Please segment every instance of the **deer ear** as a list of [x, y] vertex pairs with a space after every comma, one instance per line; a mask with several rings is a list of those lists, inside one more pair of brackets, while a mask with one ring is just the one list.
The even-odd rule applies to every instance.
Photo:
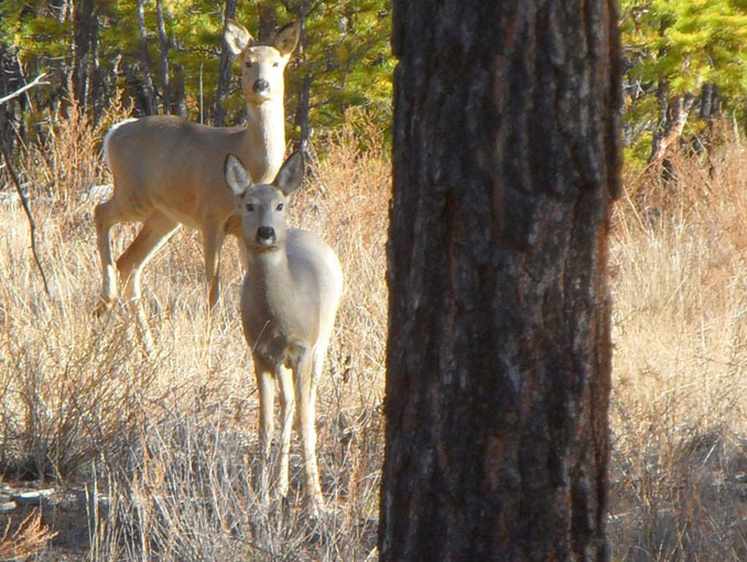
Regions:
[[225, 41], [234, 55], [239, 55], [250, 45], [255, 41], [245, 27], [235, 20], [229, 19], [226, 23], [224, 34]]
[[300, 37], [300, 27], [298, 23], [294, 22], [290, 22], [281, 28], [276, 35], [273, 44], [275, 48], [279, 51], [282, 56], [289, 56], [295, 49]]
[[251, 184], [251, 178], [239, 158], [229, 153], [225, 160], [224, 173], [227, 184], [237, 196], [242, 195]]
[[301, 151], [296, 151], [290, 155], [278, 173], [273, 185], [283, 192], [286, 197], [295, 192], [302, 183], [304, 175], [304, 159]]

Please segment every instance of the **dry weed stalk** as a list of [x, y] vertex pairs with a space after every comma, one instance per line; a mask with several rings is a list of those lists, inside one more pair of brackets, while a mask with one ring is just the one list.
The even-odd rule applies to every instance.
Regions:
[[58, 534], [42, 523], [42, 514], [37, 510], [32, 510], [22, 521], [11, 534], [12, 520], [8, 520], [0, 538], [0, 559], [6, 561], [25, 560], [38, 553], [45, 548], [50, 540]]

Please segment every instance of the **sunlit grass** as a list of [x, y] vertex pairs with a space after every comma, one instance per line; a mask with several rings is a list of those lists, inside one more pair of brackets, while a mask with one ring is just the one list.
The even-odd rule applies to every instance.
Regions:
[[[92, 213], [96, 200], [85, 196], [89, 185], [47, 182], [57, 176], [44, 167], [23, 174], [30, 183], [39, 254], [51, 288], [47, 296], [31, 255], [27, 222], [19, 206], [0, 207], [0, 268], [4, 272], [0, 290], [0, 468], [7, 481], [21, 478], [70, 483], [95, 483], [110, 507], [97, 513], [98, 524], [91, 526], [92, 554], [101, 559], [138, 558], [157, 554], [159, 560], [259, 558], [292, 551], [297, 560], [365, 559], [375, 547], [379, 473], [383, 452], [381, 411], [386, 333], [385, 239], [390, 183], [389, 163], [381, 152], [359, 153], [352, 130], [346, 130], [326, 146], [324, 156], [312, 162], [313, 175], [292, 204], [292, 223], [319, 232], [340, 255], [346, 287], [317, 404], [318, 453], [322, 484], [330, 512], [317, 522], [304, 515], [300, 451], [295, 442], [291, 462], [291, 496], [285, 509], [266, 509], [256, 503], [251, 484], [256, 449], [257, 401], [253, 369], [239, 319], [238, 294], [241, 281], [235, 242], [229, 239], [223, 249], [221, 302], [212, 318], [208, 314], [199, 234], [182, 229], [143, 271], [144, 304], [157, 348], [148, 355], [140, 343], [130, 307], [122, 301], [100, 319], [92, 314], [101, 284]], [[78, 162], [79, 174], [93, 185], [110, 181], [93, 149], [87, 162]], [[79, 135], [64, 134], [75, 123], [63, 123], [56, 138], [95, 145], [96, 131], [83, 128]], [[135, 235], [135, 225], [114, 228], [114, 252], [117, 256]], [[66, 146], [54, 146], [53, 154], [64, 153]], [[65, 175], [71, 183], [79, 175]]]
[[[144, 299], [157, 350], [150, 356], [141, 348], [131, 309], [122, 302], [100, 320], [91, 316], [101, 284], [89, 186], [110, 180], [95, 152], [101, 131], [63, 121], [54, 143], [28, 154], [23, 175], [30, 187], [41, 259], [52, 290], [47, 296], [32, 258], [26, 219], [18, 205], [0, 206], [0, 272], [0, 468], [7, 481], [23, 478], [84, 485], [107, 500], [89, 513], [91, 559], [268, 559], [291, 552], [298, 560], [362, 560], [374, 555], [380, 475], [384, 447], [382, 409], [388, 297], [384, 274], [391, 169], [378, 132], [364, 129], [367, 149], [361, 152], [351, 126], [320, 148], [307, 184], [292, 206], [292, 223], [319, 232], [340, 255], [346, 286], [317, 406], [318, 454], [323, 489], [330, 513], [314, 522], [302, 511], [302, 464], [295, 441], [291, 463], [291, 495], [286, 506], [260, 507], [252, 491], [256, 448], [257, 396], [250, 355], [241, 331], [238, 309], [240, 270], [232, 239], [223, 248], [221, 301], [214, 316], [208, 316], [199, 234], [182, 229], [144, 270]], [[747, 361], [747, 268], [747, 177], [744, 140], [725, 133], [711, 154], [680, 156], [672, 161], [677, 181], [661, 182], [657, 172], [625, 174], [626, 195], [616, 204], [610, 247], [611, 290], [613, 295], [614, 384], [611, 405], [610, 536], [614, 560], [747, 560], [747, 387], [744, 378]], [[75, 174], [55, 170], [68, 142], [91, 148], [76, 152]], [[32, 553], [46, 548], [50, 531], [36, 525], [23, 552]], [[121, 252], [137, 231], [132, 224], [114, 229], [114, 254]], [[9, 533], [17, 549], [25, 535]]]

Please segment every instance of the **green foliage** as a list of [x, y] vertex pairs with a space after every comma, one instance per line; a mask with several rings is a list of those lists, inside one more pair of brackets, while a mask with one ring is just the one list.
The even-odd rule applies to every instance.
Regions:
[[623, 159], [632, 165], [633, 169], [639, 169], [643, 168], [649, 155], [650, 149], [650, 144], [652, 140], [652, 134], [649, 132], [645, 132], [638, 138], [638, 142], [628, 145], [623, 148]]
[[24, 63], [28, 60], [65, 57], [69, 53], [73, 35], [73, 28], [71, 22], [59, 19], [43, 2], [23, 2], [19, 0], [4, 0], [0, 5], [0, 37], [4, 43], [15, 46], [20, 60]]
[[636, 63], [630, 74], [646, 81], [668, 79], [673, 95], [696, 91], [705, 82], [715, 82], [723, 92], [731, 92], [745, 87], [747, 76], [747, 7], [731, 0], [652, 0], [644, 2], [640, 0], [621, 0], [622, 15], [621, 26], [626, 52], [634, 57]]
[[[380, 116], [382, 129], [389, 121], [394, 61], [389, 48], [391, 17], [386, 0], [275, 1], [263, 2], [262, 7], [273, 11], [278, 27], [291, 20], [302, 21], [305, 42], [286, 72], [287, 83], [286, 106], [289, 123], [296, 119], [296, 111], [306, 84], [309, 92], [308, 125], [317, 135], [344, 122], [346, 110], [352, 107], [376, 108], [370, 114]], [[223, 4], [204, 0], [163, 0], [166, 32], [169, 39], [170, 83], [183, 81], [188, 118], [198, 120], [201, 92], [205, 119], [210, 120], [216, 94], [220, 53], [222, 48]], [[81, 0], [61, 4], [48, 0], [1, 0], [0, 5], [0, 39], [10, 54], [21, 62], [25, 74], [47, 71], [54, 86], [51, 90], [67, 92], [75, 62], [75, 38], [74, 9], [81, 9]], [[136, 0], [118, 0], [111, 2], [95, 2], [94, 14], [98, 23], [98, 74], [104, 77], [105, 105], [113, 102], [122, 91], [125, 104], [134, 104], [137, 116], [143, 76], [140, 58]], [[147, 32], [149, 65], [158, 92], [163, 91], [159, 79], [160, 53], [155, 0], [146, 0], [144, 8]], [[225, 103], [227, 124], [241, 122], [244, 112], [244, 103], [240, 93], [238, 68], [234, 67], [231, 92]], [[236, 17], [258, 38], [259, 6], [257, 2], [238, 2]], [[49, 103], [69, 103], [70, 93], [58, 97]], [[290, 136], [300, 134], [297, 126]]]
[[[339, 126], [344, 120], [347, 109], [353, 107], [375, 108], [371, 115], [378, 115], [382, 129], [387, 127], [391, 117], [392, 77], [395, 61], [390, 52], [391, 16], [389, 2], [382, 0], [302, 0], [294, 2], [273, 3], [275, 20], [280, 23], [292, 20], [304, 22], [304, 40], [297, 56], [297, 64], [286, 72], [290, 114], [295, 112], [306, 82], [309, 88], [309, 122], [318, 134], [324, 134], [325, 130]], [[239, 19], [246, 22], [258, 21], [257, 5], [244, 3], [245, 11], [239, 13]]]
[[[629, 126], [649, 133], [660, 125], [660, 113], [667, 108], [661, 106], [662, 100], [655, 101], [658, 88], [665, 88], [667, 102], [686, 94], [698, 95], [705, 84], [717, 85], [722, 109], [744, 119], [744, 101], [747, 90], [747, 2], [743, 0], [621, 0], [621, 28], [623, 44], [628, 67], [626, 74], [626, 120]], [[635, 136], [630, 142], [649, 142], [651, 134]], [[642, 154], [642, 150], [636, 148], [632, 152]]]

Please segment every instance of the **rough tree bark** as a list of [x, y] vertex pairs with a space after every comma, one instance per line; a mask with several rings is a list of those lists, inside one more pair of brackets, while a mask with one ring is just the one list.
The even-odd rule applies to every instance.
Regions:
[[605, 534], [606, 478], [609, 453], [608, 404], [610, 385], [610, 307], [607, 280], [607, 236], [611, 204], [619, 191], [620, 51], [615, 0], [512, 0], [501, 3], [476, 0], [393, 0], [393, 50], [400, 61], [394, 76], [393, 179], [388, 272], [390, 311], [386, 393], [386, 446], [381, 501], [379, 544], [381, 560], [604, 560], [610, 557]]
[[[231, 54], [226, 42], [222, 39], [221, 53], [219, 63], [219, 71], [215, 105], [213, 115], [213, 124], [216, 126], [223, 126], [224, 122], [224, 115], [223, 104], [229, 90], [231, 75]], [[236, 11], [236, 0], [226, 0], [224, 12], [224, 28], [228, 19], [234, 19]]]
[[701, 93], [701, 99], [699, 117], [704, 120], [712, 121], [713, 117], [720, 115], [719, 94], [719, 87], [714, 83], [706, 83], [703, 87]]

